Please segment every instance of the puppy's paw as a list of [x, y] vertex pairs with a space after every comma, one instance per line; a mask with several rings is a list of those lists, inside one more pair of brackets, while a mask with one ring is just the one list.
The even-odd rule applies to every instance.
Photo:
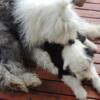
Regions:
[[42, 84], [41, 80], [38, 78], [36, 74], [28, 73], [24, 73], [21, 77], [28, 88], [29, 87], [36, 87]]
[[86, 100], [87, 95], [87, 91], [86, 93], [85, 89], [82, 88], [80, 89], [77, 88], [77, 91], [75, 93], [77, 99], [80, 100]]
[[99, 94], [100, 92], [100, 78], [98, 78], [94, 80], [93, 83], [94, 88], [96, 89]]
[[14, 91], [19, 91], [28, 92], [28, 90], [24, 82], [22, 81], [24, 80], [22, 80], [18, 77], [12, 74], [8, 73], [6, 73], [5, 76], [5, 86], [9, 89], [16, 90]]

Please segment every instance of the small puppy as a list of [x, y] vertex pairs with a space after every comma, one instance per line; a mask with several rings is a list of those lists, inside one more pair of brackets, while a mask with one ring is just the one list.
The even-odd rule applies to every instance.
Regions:
[[[49, 60], [50, 58], [51, 62], [53, 62], [52, 64], [48, 63], [48, 64], [52, 65], [53, 64], [53, 67], [48, 68], [48, 71], [54, 74], [55, 73], [57, 72], [53, 70], [55, 69], [53, 68], [58, 67], [59, 71], [59, 76], [61, 79], [62, 73], [61, 75], [62, 71], [63, 61], [61, 53], [64, 47], [64, 46], [60, 44], [54, 43], [45, 42], [40, 48], [42, 49], [40, 50], [44, 50], [46, 54], [47, 52], [49, 55], [48, 55], [44, 58], [48, 58], [50, 56]], [[85, 44], [89, 49], [90, 47], [91, 52], [87, 52], [90, 54], [90, 53], [94, 53], [97, 52], [97, 46], [91, 41], [87, 38], [85, 38], [87, 37], [83, 35], [78, 32], [77, 33], [77, 39], [83, 44]], [[74, 44], [73, 40], [72, 42], [71, 40], [68, 45], [70, 45]], [[52, 69], [51, 71], [49, 70]]]
[[[81, 81], [85, 79], [90, 80], [91, 80], [94, 88], [100, 93], [100, 79], [97, 73], [94, 65], [92, 59], [96, 45], [89, 40], [85, 37], [78, 33], [78, 39], [75, 40], [75, 43], [71, 44], [65, 46], [53, 43], [46, 42], [42, 48], [43, 50], [47, 51], [50, 56], [53, 63], [58, 69], [58, 76], [63, 82], [71, 88], [75, 95], [77, 99], [81, 100], [85, 100], [87, 95], [86, 91], [85, 90], [81, 84]], [[86, 45], [83, 44], [85, 43]], [[87, 42], [88, 41], [90, 42]]]
[[87, 93], [86, 92], [84, 88], [82, 87], [81, 82], [81, 81], [85, 79], [93, 81], [92, 82], [92, 84], [95, 89], [100, 93], [100, 79], [97, 73], [94, 65], [92, 60], [93, 54], [92, 50], [86, 46], [82, 44], [79, 40], [76, 40], [74, 44], [72, 45], [66, 45], [63, 50], [62, 53], [62, 57], [64, 62], [63, 69], [64, 70], [68, 71], [66, 70], [70, 69], [72, 71], [70, 72], [74, 74], [70, 75], [63, 75], [62, 77], [62, 81], [70, 87], [74, 93], [77, 99], [78, 98], [80, 100], [86, 100]]

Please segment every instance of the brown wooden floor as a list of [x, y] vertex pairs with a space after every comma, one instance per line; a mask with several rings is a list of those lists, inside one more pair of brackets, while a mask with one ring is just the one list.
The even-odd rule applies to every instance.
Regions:
[[[0, 100], [75, 100], [75, 98], [72, 91], [59, 80], [58, 81], [57, 77], [52, 75], [45, 71], [41, 69], [37, 69], [37, 72], [42, 80], [43, 80], [43, 84], [40, 86], [32, 90], [32, 92], [28, 94], [24, 93], [18, 93], [4, 92], [0, 92]], [[83, 17], [87, 20], [92, 21], [90, 22], [100, 23], [100, 0], [88, 0], [86, 4], [81, 8], [77, 8], [77, 12]], [[99, 94], [91, 87], [89, 83], [85, 83], [84, 86], [86, 89], [88, 93], [88, 100], [100, 100], [100, 94]], [[99, 53], [95, 54], [94, 61], [98, 72], [100, 75], [100, 41], [95, 41], [96, 45], [97, 44], [98, 48], [98, 52]]]

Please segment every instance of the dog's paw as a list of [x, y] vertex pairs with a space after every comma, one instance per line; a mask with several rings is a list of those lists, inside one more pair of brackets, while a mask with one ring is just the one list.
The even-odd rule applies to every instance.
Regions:
[[17, 91], [29, 92], [28, 91], [28, 90], [24, 82], [22, 81], [24, 80], [22, 80], [18, 77], [12, 74], [8, 73], [6, 73], [5, 76], [5, 84], [6, 88], [11, 89]]
[[100, 78], [98, 77], [93, 79], [92, 78], [92, 83], [94, 88], [95, 88], [98, 93], [100, 93]]
[[24, 73], [21, 77], [26, 85], [28, 87], [32, 87], [30, 88], [35, 87], [36, 87], [42, 84], [41, 80], [38, 78], [36, 74], [28, 73]]
[[95, 89], [96, 89], [99, 94], [100, 92], [100, 78], [97, 78], [97, 79], [93, 81], [93, 85]]
[[81, 88], [82, 89], [77, 89], [77, 91], [75, 93], [77, 99], [80, 100], [86, 100], [87, 95], [87, 91], [86, 93], [85, 89]]

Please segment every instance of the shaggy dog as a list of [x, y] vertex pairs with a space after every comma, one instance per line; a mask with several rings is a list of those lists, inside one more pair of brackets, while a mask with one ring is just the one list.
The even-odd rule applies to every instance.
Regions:
[[[73, 7], [73, 0], [0, 0], [0, 52], [0, 89], [6, 89], [8, 88], [14, 90], [19, 90], [28, 92], [28, 87], [33, 87], [37, 86], [41, 84], [41, 80], [39, 79], [37, 75], [30, 72], [24, 67], [23, 60], [23, 55], [26, 56], [30, 57], [30, 59], [34, 61], [40, 66], [45, 69], [46, 69], [53, 74], [58, 74], [58, 70], [56, 66], [53, 64], [49, 55], [45, 50], [41, 49], [41, 45], [43, 45], [46, 41], [56, 43], [63, 45], [76, 44], [77, 31], [83, 34], [87, 37], [91, 39], [94, 39], [100, 36], [99, 31], [100, 33], [100, 25], [97, 25], [89, 23], [84, 20], [78, 16]], [[82, 52], [83, 54], [83, 51], [79, 51]]]

